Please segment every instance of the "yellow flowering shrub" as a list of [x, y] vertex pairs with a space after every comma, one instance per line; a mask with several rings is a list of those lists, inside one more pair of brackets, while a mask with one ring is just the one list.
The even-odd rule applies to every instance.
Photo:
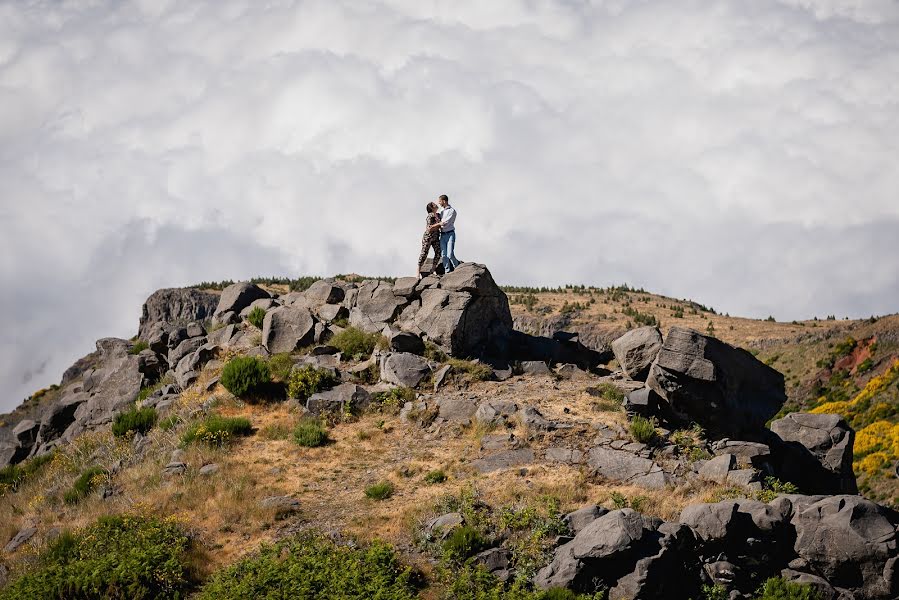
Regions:
[[859, 393], [851, 401], [840, 401], [824, 403], [809, 412], [816, 414], [838, 414], [850, 422], [859, 409], [864, 410], [867, 406], [868, 402], [882, 392], [899, 378], [899, 360], [896, 360], [885, 372], [878, 376], [873, 377]]
[[889, 456], [883, 452], [875, 452], [866, 456], [861, 460], [856, 463], [856, 469], [870, 476], [876, 475], [881, 469], [890, 464], [891, 460]]

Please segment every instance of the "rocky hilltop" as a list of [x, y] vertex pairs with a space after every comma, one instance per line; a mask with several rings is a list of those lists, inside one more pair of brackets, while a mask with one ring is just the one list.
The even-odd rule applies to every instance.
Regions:
[[[397, 563], [353, 580], [364, 587], [370, 579], [389, 598], [575, 598], [580, 594], [614, 599], [802, 597], [886, 599], [899, 597], [899, 513], [860, 495], [854, 464], [856, 432], [844, 416], [829, 410], [800, 411], [783, 373], [745, 349], [681, 324], [665, 327], [626, 304], [641, 319], [618, 329], [584, 322], [587, 305], [564, 311], [564, 320], [518, 312], [484, 265], [468, 263], [442, 278], [359, 281], [323, 279], [300, 291], [238, 282], [218, 291], [165, 288], [146, 299], [133, 340], [106, 338], [65, 372], [59, 385], [37, 394], [4, 419], [0, 432], [3, 556], [1, 598], [39, 593], [116, 598], [127, 581], [136, 597], [244, 597], [282, 594], [311, 574], [291, 562], [312, 546], [342, 556], [386, 539]], [[138, 561], [156, 576], [131, 567], [121, 575], [115, 554], [102, 570], [86, 566], [102, 544], [59, 555], [109, 524], [101, 515], [127, 515], [128, 528], [176, 517], [180, 542], [162, 577], [149, 554]], [[278, 567], [259, 580], [268, 543], [277, 543]], [[890, 391], [890, 364], [877, 384]], [[371, 596], [344, 588], [343, 597]]]

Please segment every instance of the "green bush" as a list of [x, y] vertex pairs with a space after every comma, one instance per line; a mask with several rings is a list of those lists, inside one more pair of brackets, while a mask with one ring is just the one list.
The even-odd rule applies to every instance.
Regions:
[[389, 498], [394, 493], [394, 485], [389, 481], [384, 481], [368, 486], [365, 490], [366, 497], [376, 500], [383, 500]]
[[433, 470], [427, 473], [424, 477], [424, 481], [429, 484], [437, 484], [445, 482], [447, 479], [447, 477], [443, 470], [437, 469], [439, 470]]
[[469, 381], [486, 381], [493, 378], [493, 369], [488, 365], [483, 363], [466, 360], [449, 358], [446, 362], [451, 365], [454, 371], [458, 373], [464, 374]]
[[329, 389], [338, 383], [336, 376], [329, 370], [317, 368], [311, 365], [307, 365], [294, 369], [291, 373], [288, 379], [288, 393], [289, 397], [302, 400], [306, 400], [314, 394], [323, 390]]
[[132, 344], [132, 345], [128, 350], [128, 354], [136, 355], [143, 351], [149, 348], [147, 341], [139, 340]]
[[624, 391], [613, 384], [606, 382], [594, 387], [589, 387], [585, 390], [588, 394], [599, 399], [596, 404], [596, 409], [606, 411], [620, 411], [622, 408], [622, 403], [625, 397]]
[[300, 600], [330, 599], [361, 600], [413, 600], [417, 598], [412, 582], [412, 571], [400, 563], [395, 552], [389, 545], [377, 541], [364, 548], [339, 546], [321, 536], [310, 534], [304, 534], [270, 546], [265, 546], [257, 553], [214, 575], [199, 593], [197, 600], [242, 600], [248, 598], [290, 598]]
[[159, 427], [164, 431], [169, 431], [178, 425], [181, 420], [177, 415], [170, 415], [159, 422]]
[[443, 541], [443, 554], [445, 559], [454, 562], [460, 563], [473, 556], [485, 548], [487, 544], [482, 534], [475, 527], [465, 525], [460, 527], [455, 528], [449, 536]]
[[248, 419], [240, 417], [229, 417], [213, 414], [201, 421], [192, 424], [182, 435], [182, 442], [184, 446], [198, 441], [213, 446], [224, 446], [236, 437], [251, 435], [252, 427]]
[[84, 530], [64, 534], [51, 543], [40, 557], [35, 567], [0, 591], [0, 600], [18, 600], [27, 598], [115, 599], [127, 600], [175, 599], [184, 598], [192, 586], [193, 577], [188, 566], [189, 538], [174, 522], [147, 517], [125, 516], [106, 516]]
[[632, 418], [630, 422], [629, 429], [632, 436], [637, 442], [644, 443], [649, 443], [653, 441], [656, 435], [655, 429], [656, 423], [654, 419], [648, 419], [638, 415]]
[[328, 440], [327, 432], [319, 421], [311, 419], [304, 419], [293, 429], [293, 439], [298, 445], [306, 447], [316, 447], [324, 445]]
[[6, 466], [0, 470], [0, 496], [9, 491], [16, 491], [21, 484], [29, 478], [39, 472], [43, 466], [50, 462], [54, 456], [54, 452], [44, 454], [34, 457], [18, 464]]
[[74, 482], [72, 488], [65, 492], [63, 498], [64, 502], [68, 504], [75, 504], [92, 492], [96, 487], [106, 479], [108, 475], [106, 471], [99, 467], [91, 467], [82, 472]]
[[397, 387], [384, 392], [379, 392], [372, 395], [372, 402], [380, 411], [395, 414], [399, 412], [403, 405], [407, 402], [415, 400], [416, 395], [415, 391], [410, 388], [404, 387]]
[[286, 382], [289, 377], [294, 364], [294, 360], [290, 353], [278, 353], [269, 358], [269, 366], [272, 377], [277, 381]]
[[779, 494], [796, 494], [800, 491], [797, 486], [790, 482], [784, 482], [773, 476], [765, 477], [764, 488], [756, 493], [756, 500], [767, 503], [773, 501]]
[[445, 572], [446, 589], [443, 598], [447, 600], [604, 600], [605, 592], [598, 592], [594, 594], [578, 594], [567, 589], [555, 588], [544, 591], [531, 591], [526, 583], [517, 580], [508, 585], [500, 581], [481, 566], [464, 565], [460, 568]]
[[820, 600], [820, 595], [814, 589], [809, 586], [789, 582], [779, 577], [775, 577], [767, 580], [758, 590], [756, 600]]
[[262, 329], [264, 319], [266, 314], [266, 310], [259, 306], [255, 306], [249, 313], [247, 317], [247, 320], [250, 324], [259, 329]]
[[242, 397], [261, 391], [263, 387], [271, 383], [271, 374], [267, 363], [259, 358], [248, 356], [234, 357], [224, 366], [221, 377], [220, 382], [225, 388], [235, 396]]
[[379, 333], [367, 333], [355, 327], [350, 326], [330, 339], [328, 344], [337, 348], [348, 358], [363, 359], [368, 358], [379, 344], [383, 344], [382, 337]]
[[118, 414], [115, 418], [112, 427], [112, 433], [117, 437], [124, 437], [130, 434], [137, 433], [146, 434], [156, 424], [158, 416], [155, 408], [151, 407], [140, 408], [134, 407], [126, 411]]

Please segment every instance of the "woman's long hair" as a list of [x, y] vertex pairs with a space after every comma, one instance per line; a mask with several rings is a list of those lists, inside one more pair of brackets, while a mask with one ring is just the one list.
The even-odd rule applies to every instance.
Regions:
[[432, 213], [437, 211], [438, 207], [434, 202], [430, 202], [426, 205], [426, 209], [427, 213]]

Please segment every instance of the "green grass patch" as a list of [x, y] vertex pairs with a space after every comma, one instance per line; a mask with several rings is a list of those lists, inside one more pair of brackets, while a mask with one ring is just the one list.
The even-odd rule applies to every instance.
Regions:
[[145, 434], [151, 430], [156, 423], [158, 418], [156, 409], [152, 407], [139, 408], [134, 407], [126, 411], [118, 414], [115, 418], [112, 427], [112, 433], [117, 437], [124, 437], [133, 435], [135, 433]]
[[424, 477], [424, 481], [429, 484], [439, 484], [444, 482], [447, 480], [447, 476], [442, 469], [433, 470], [426, 473]]
[[274, 380], [282, 382], [286, 382], [288, 379], [295, 363], [293, 356], [289, 353], [279, 353], [270, 357], [268, 362], [271, 375]]
[[149, 348], [148, 342], [142, 340], [138, 340], [131, 345], [127, 352], [131, 355], [136, 355], [145, 350]]
[[795, 583], [789, 582], [779, 577], [770, 578], [757, 590], [755, 600], [821, 600], [821, 596], [812, 587]]
[[247, 320], [250, 324], [259, 329], [262, 329], [264, 320], [266, 314], [266, 310], [259, 306], [255, 306], [249, 313], [247, 317]]
[[367, 333], [355, 327], [350, 326], [331, 338], [328, 342], [328, 344], [337, 348], [342, 352], [345, 357], [360, 360], [368, 359], [378, 345], [384, 345], [385, 339], [378, 333]]
[[467, 380], [472, 381], [486, 381], [493, 378], [493, 370], [491, 366], [483, 363], [460, 359], [450, 358], [446, 362], [452, 366], [453, 371], [464, 375]]
[[384, 481], [368, 486], [365, 490], [366, 497], [375, 500], [384, 500], [392, 496], [394, 489], [394, 485], [389, 481]]
[[299, 445], [305, 447], [318, 447], [324, 445], [328, 442], [328, 437], [327, 432], [319, 421], [312, 419], [304, 419], [293, 430], [292, 435], [294, 442]]
[[173, 520], [120, 515], [102, 517], [94, 524], [85, 529], [63, 534], [51, 543], [39, 557], [36, 566], [0, 591], [0, 600], [20, 600], [26, 598], [58, 598], [160, 600], [173, 600], [185, 598], [195, 580], [190, 565], [190, 539]]
[[108, 479], [108, 473], [103, 469], [99, 467], [91, 467], [82, 472], [79, 476], [73, 483], [72, 487], [64, 493], [63, 499], [66, 504], [72, 505], [76, 504]]
[[186, 446], [196, 442], [200, 442], [212, 446], [225, 446], [236, 438], [250, 435], [252, 431], [251, 423], [247, 418], [239, 417], [229, 417], [213, 414], [198, 422], [192, 424], [182, 435], [182, 444]]
[[629, 425], [629, 430], [633, 438], [638, 442], [647, 444], [652, 442], [656, 436], [656, 422], [654, 418], [648, 419], [638, 415], [632, 418]]
[[400, 563], [392, 547], [378, 540], [362, 548], [338, 545], [323, 536], [312, 534], [303, 534], [274, 545], [263, 546], [261, 550], [214, 575], [197, 596], [197, 600], [243, 600], [247, 598], [343, 599], [350, 600], [376, 599], [381, 600], [413, 600], [418, 598], [413, 581], [413, 571]]
[[605, 411], [620, 411], [622, 408], [622, 403], [625, 397], [625, 392], [613, 384], [609, 383], [603, 383], [594, 387], [589, 387], [585, 390], [589, 395], [597, 399], [594, 405], [596, 410]]
[[410, 402], [415, 400], [416, 394], [413, 389], [405, 387], [397, 387], [384, 392], [380, 392], [372, 395], [372, 406], [383, 412], [391, 414], [397, 414], [406, 402]]
[[15, 492], [23, 483], [43, 470], [43, 467], [51, 461], [54, 457], [54, 453], [50, 452], [45, 454], [31, 458], [18, 464], [6, 466], [0, 470], [0, 496], [7, 492]]

